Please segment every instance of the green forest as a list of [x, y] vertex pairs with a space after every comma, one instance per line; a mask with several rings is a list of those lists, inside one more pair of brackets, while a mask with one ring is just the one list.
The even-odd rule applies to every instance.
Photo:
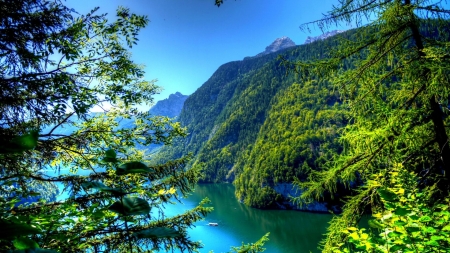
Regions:
[[[181, 113], [176, 120], [136, 110], [137, 105], [151, 103], [160, 89], [154, 82], [145, 80], [143, 67], [132, 60], [129, 51], [138, 41], [139, 32], [148, 25], [148, 17], [134, 14], [124, 7], [118, 7], [113, 19], [95, 9], [81, 15], [58, 0], [2, 0], [0, 4], [0, 87], [0, 252], [173, 252], [195, 252], [202, 248], [201, 242], [191, 240], [187, 231], [213, 211], [207, 198], [189, 211], [168, 217], [163, 208], [189, 195], [197, 183], [234, 183], [236, 199], [249, 206], [263, 209], [284, 208], [335, 213], [319, 248], [324, 252], [450, 252], [450, 118], [450, 12], [441, 1], [387, 0], [343, 0], [320, 19], [300, 26], [305, 32], [315, 27], [325, 31], [341, 23], [356, 23], [358, 27], [327, 39], [289, 48], [275, 53], [222, 64], [199, 89], [187, 98]], [[264, 252], [264, 243], [270, 238], [267, 234], [258, 241], [229, 249], [233, 252]], [[103, 113], [90, 113], [91, 109], [105, 102], [114, 105]], [[158, 152], [148, 155], [142, 148], [157, 144], [165, 144]], [[69, 194], [66, 199], [55, 199], [60, 192], [59, 185]], [[325, 210], [311, 209], [314, 203], [322, 203]], [[217, 0], [213, 4], [220, 8], [228, 3]], [[368, 226], [360, 226], [362, 217], [368, 218]], [[362, 24], [368, 16], [373, 22]], [[128, 121], [126, 128], [119, 120]], [[58, 173], [68, 168], [69, 173]]]

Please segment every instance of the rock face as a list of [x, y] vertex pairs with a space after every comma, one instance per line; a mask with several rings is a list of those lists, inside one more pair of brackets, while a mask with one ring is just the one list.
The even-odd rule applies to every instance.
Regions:
[[340, 33], [345, 32], [344, 30], [335, 30], [328, 32], [318, 36], [314, 37], [312, 37], [308, 36], [304, 43], [305, 44], [313, 43], [314, 42], [319, 40], [323, 40], [336, 35]]
[[297, 197], [301, 195], [301, 190], [297, 189], [293, 184], [289, 183], [280, 183], [282, 184], [277, 184], [273, 189], [284, 197], [285, 201], [282, 201], [284, 202], [277, 205], [281, 209], [292, 209], [304, 211], [315, 212], [321, 212], [325, 213], [329, 210], [327, 206], [327, 203], [321, 202], [316, 201], [312, 203], [306, 203], [302, 205], [296, 205], [292, 202], [288, 200], [292, 197]]
[[285, 36], [278, 38], [272, 43], [268, 46], [266, 47], [265, 51], [256, 55], [256, 57], [265, 55], [276, 52], [280, 50], [295, 46], [296, 44], [289, 38]]
[[183, 107], [184, 103], [188, 96], [182, 94], [179, 92], [174, 93], [176, 94], [172, 94], [166, 99], [158, 101], [150, 110], [150, 113], [154, 115], [162, 116], [166, 116], [171, 118], [179, 116], [180, 113]]

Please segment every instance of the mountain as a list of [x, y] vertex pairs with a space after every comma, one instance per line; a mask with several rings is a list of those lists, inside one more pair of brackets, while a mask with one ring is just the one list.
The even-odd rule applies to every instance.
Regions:
[[321, 35], [314, 37], [312, 37], [308, 36], [304, 43], [305, 44], [313, 43], [313, 42], [321, 40], [324, 40], [328, 38], [344, 32], [346, 31], [340, 30], [332, 30], [334, 31], [327, 32]]
[[172, 94], [167, 98], [159, 101], [150, 109], [150, 113], [154, 115], [162, 116], [166, 116], [170, 118], [172, 118], [177, 117], [180, 113], [183, 107], [185, 100], [189, 97], [186, 95], [184, 95], [179, 92], [174, 93], [176, 94]]
[[285, 36], [278, 38], [268, 46], [264, 49], [266, 50], [260, 53], [255, 56], [251, 57], [245, 57], [244, 60], [248, 60], [254, 58], [263, 56], [269, 54], [273, 53], [278, 52], [285, 49], [296, 46], [296, 44], [289, 38]]
[[[337, 42], [335, 38], [331, 38], [311, 44], [292, 46], [270, 53], [224, 64], [218, 68], [205, 83], [186, 99], [178, 120], [182, 126], [188, 128], [188, 137], [175, 140], [172, 146], [163, 146], [154, 158], [155, 163], [168, 161], [192, 153], [193, 157], [189, 166], [200, 169], [202, 176], [201, 182], [209, 183], [224, 182], [234, 182], [238, 199], [248, 205], [260, 208], [298, 208], [290, 202], [290, 197], [300, 194], [292, 184], [295, 179], [305, 180], [307, 173], [319, 169], [332, 155], [340, 152], [338, 129], [345, 124], [339, 98], [331, 84], [324, 82], [306, 83], [301, 80], [299, 75], [287, 74], [287, 70], [278, 57], [281, 53], [288, 60], [304, 60], [326, 56], [328, 49], [336, 46]], [[327, 201], [304, 205], [299, 209], [311, 211], [326, 211], [336, 204]], [[268, 45], [268, 50], [275, 47]], [[274, 43], [280, 46], [284, 43]]]
[[278, 38], [268, 46], [266, 47], [264, 52], [258, 54], [257, 56], [267, 55], [268, 54], [280, 51], [280, 50], [295, 46], [296, 44], [289, 38], [285, 36]]

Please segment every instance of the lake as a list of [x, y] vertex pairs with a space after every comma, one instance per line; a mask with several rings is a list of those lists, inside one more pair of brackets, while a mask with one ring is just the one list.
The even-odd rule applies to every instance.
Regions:
[[[188, 198], [182, 200], [183, 203], [179, 203], [175, 205], [166, 205], [165, 215], [172, 216], [193, 208], [203, 199], [206, 197], [212, 200], [210, 206], [214, 207], [214, 211], [208, 215], [204, 221], [197, 222], [195, 227], [189, 231], [192, 240], [197, 241], [202, 241], [204, 248], [199, 252], [208, 252], [212, 250], [216, 253], [229, 252], [231, 246], [239, 246], [243, 243], [255, 242], [268, 232], [270, 232], [269, 241], [265, 243], [266, 253], [299, 253], [320, 252], [317, 248], [318, 244], [326, 230], [329, 222], [332, 216], [329, 214], [321, 214], [288, 210], [263, 210], [248, 207], [238, 201], [234, 195], [234, 186], [231, 184], [199, 184]], [[68, 197], [67, 191], [58, 196], [58, 200], [62, 200]], [[91, 171], [78, 171], [78, 175], [87, 175]], [[219, 223], [219, 226], [208, 226], [209, 222]], [[61, 191], [64, 187], [59, 183], [58, 185]]]
[[[230, 184], [200, 184], [196, 188], [194, 193], [186, 199], [184, 199], [182, 204], [167, 206], [166, 215], [173, 215], [192, 208], [198, 204], [203, 198], [207, 197], [212, 201], [210, 206], [214, 207], [214, 211], [206, 217], [205, 221], [196, 222], [196, 227], [189, 232], [193, 240], [203, 242], [204, 248], [199, 251], [204, 252], [208, 252], [212, 250], [217, 253], [230, 251], [230, 246], [239, 246], [243, 242], [247, 243], [256, 241], [266, 233], [270, 232], [269, 240], [265, 246], [267, 253], [297, 253], [320, 252], [317, 248], [318, 244], [326, 230], [328, 223], [331, 219], [331, 215], [327, 214], [319, 214], [288, 210], [263, 210], [251, 208], [244, 205], [237, 201], [234, 195], [234, 187]], [[216, 227], [206, 225], [210, 222], [214, 222], [220, 225]]]

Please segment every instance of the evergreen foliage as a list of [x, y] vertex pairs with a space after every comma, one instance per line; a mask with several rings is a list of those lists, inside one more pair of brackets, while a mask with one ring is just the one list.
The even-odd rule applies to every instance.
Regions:
[[[313, 120], [301, 129], [311, 132], [323, 127], [329, 127], [334, 121], [333, 117], [339, 118], [338, 108], [333, 112], [319, 112], [333, 106], [339, 99], [327, 83], [321, 83], [319, 88], [311, 87], [311, 84], [303, 84], [298, 77], [287, 74], [278, 55], [283, 54], [285, 59], [295, 60], [304, 59], [320, 59], [327, 55], [327, 49], [336, 46], [336, 38], [325, 40], [288, 49], [260, 57], [247, 58], [242, 61], [232, 62], [223, 65], [213, 74], [211, 78], [187, 99], [179, 118], [180, 125], [188, 129], [189, 135], [184, 139], [176, 139], [173, 146], [162, 147], [155, 160], [162, 161], [191, 153], [195, 156], [190, 165], [202, 171], [202, 182], [232, 182], [245, 170], [246, 175], [240, 180], [236, 180], [237, 193], [241, 200], [245, 200], [247, 204], [263, 208], [274, 206], [272, 187], [275, 183], [290, 182], [300, 173], [303, 162], [299, 165], [300, 160], [306, 161], [314, 169], [318, 168], [313, 159], [313, 152], [308, 153], [310, 145], [326, 148], [331, 145], [338, 153], [339, 149], [329, 142], [334, 138], [329, 137], [307, 138], [302, 139], [303, 143], [290, 147], [296, 137], [294, 134], [280, 138], [274, 137], [283, 132], [285, 127], [291, 128], [292, 132], [299, 133], [295, 128], [298, 121], [293, 122], [288, 116], [293, 115], [297, 110], [292, 104], [303, 106], [304, 114], [311, 114], [305, 120]], [[269, 163], [256, 166], [248, 161], [250, 154], [256, 159], [281, 156], [281, 148], [274, 154], [269, 154], [282, 143], [289, 153], [280, 168], [279, 172], [274, 173], [278, 167], [267, 169], [275, 164], [275, 160]], [[264, 190], [264, 195], [259, 183], [247, 181], [250, 173], [264, 182], [270, 182]], [[262, 152], [261, 145], [268, 136], [273, 143]], [[292, 94], [298, 91], [309, 101], [303, 104], [300, 97]], [[285, 92], [296, 80], [300, 82], [291, 91]], [[302, 147], [308, 147], [303, 154], [296, 154]], [[278, 109], [285, 107], [283, 115], [279, 115]], [[351, 30], [341, 36], [352, 36]], [[291, 95], [285, 99], [279, 93]], [[339, 121], [336, 126], [330, 126], [334, 129], [343, 122]], [[319, 92], [323, 97], [316, 96], [314, 92]], [[252, 192], [245, 196], [242, 192]], [[320, 116], [314, 122], [316, 114]], [[284, 104], [277, 106], [278, 101]], [[280, 202], [286, 198], [278, 198]]]
[[237, 177], [235, 183], [237, 196], [247, 205], [259, 207], [275, 206], [276, 202], [285, 201], [285, 197], [273, 189], [278, 183], [292, 182], [296, 179], [306, 179], [312, 170], [317, 171], [328, 161], [332, 158], [332, 154], [341, 153], [341, 146], [338, 142], [338, 131], [345, 125], [345, 116], [338, 97], [336, 93], [328, 82], [305, 82], [303, 85], [295, 83], [275, 96], [273, 104], [268, 112], [268, 116], [259, 132], [254, 145], [251, 149], [248, 156], [239, 161], [238, 165], [242, 166], [243, 170]]
[[[152, 97], [159, 89], [154, 83], [145, 81], [142, 67], [130, 60], [128, 48], [136, 43], [138, 31], [148, 23], [147, 17], [131, 14], [127, 8], [118, 8], [115, 21], [109, 22], [104, 15], [97, 14], [97, 8], [83, 16], [64, 6], [61, 1], [31, 0], [5, 0], [0, 3], [0, 206], [0, 247], [1, 251], [22, 252], [135, 252], [180, 249], [191, 252], [202, 245], [190, 240], [185, 230], [211, 211], [205, 200], [192, 210], [172, 217], [164, 217], [164, 205], [189, 192], [197, 181], [199, 171], [183, 169], [190, 157], [185, 157], [148, 167], [149, 159], [135, 144], [144, 146], [154, 143], [170, 143], [172, 138], [185, 135], [185, 129], [164, 117], [156, 117], [132, 109], [134, 105], [152, 102]], [[57, 201], [47, 201], [55, 192], [57, 185], [62, 185], [69, 198]], [[96, 114], [87, 113], [95, 106], [102, 106], [103, 103], [111, 104], [112, 108]], [[18, 204], [21, 199], [40, 195], [40, 200], [34, 203]], [[135, 119], [131, 127], [120, 127], [117, 119]], [[58, 130], [62, 128], [74, 130], [67, 132]]]
[[[334, 218], [324, 243], [324, 252], [340, 251], [342, 243], [349, 242], [354, 246], [345, 249], [371, 250], [375, 252], [390, 252], [400, 250], [404, 252], [418, 252], [423, 250], [448, 250], [448, 240], [441, 240], [447, 235], [448, 211], [443, 207], [448, 205], [450, 170], [450, 149], [448, 144], [450, 59], [448, 21], [450, 11], [444, 8], [441, 1], [412, 1], [408, 0], [376, 1], [343, 1], [321, 20], [301, 26], [306, 29], [313, 23], [324, 29], [335, 23], [352, 21], [360, 24], [365, 16], [374, 20], [363, 28], [358, 30], [353, 40], [344, 41], [331, 53], [330, 58], [312, 62], [300, 62], [290, 65], [307, 80], [310, 73], [313, 79], [320, 76], [335, 85], [349, 114], [349, 123], [342, 131], [341, 142], [344, 147], [343, 153], [337, 156], [320, 171], [312, 171], [309, 180], [297, 183], [304, 191], [300, 199], [313, 201], [322, 198], [325, 193], [335, 194], [338, 183], [350, 184], [356, 180], [361, 180], [363, 185], [354, 189], [344, 208], [343, 214]], [[360, 218], [367, 210], [371, 210], [380, 224], [383, 240], [375, 232], [369, 236], [356, 228]], [[345, 65], [345, 59], [351, 59], [354, 67], [348, 69]], [[398, 168], [402, 168], [402, 174], [407, 179], [398, 180]]]

